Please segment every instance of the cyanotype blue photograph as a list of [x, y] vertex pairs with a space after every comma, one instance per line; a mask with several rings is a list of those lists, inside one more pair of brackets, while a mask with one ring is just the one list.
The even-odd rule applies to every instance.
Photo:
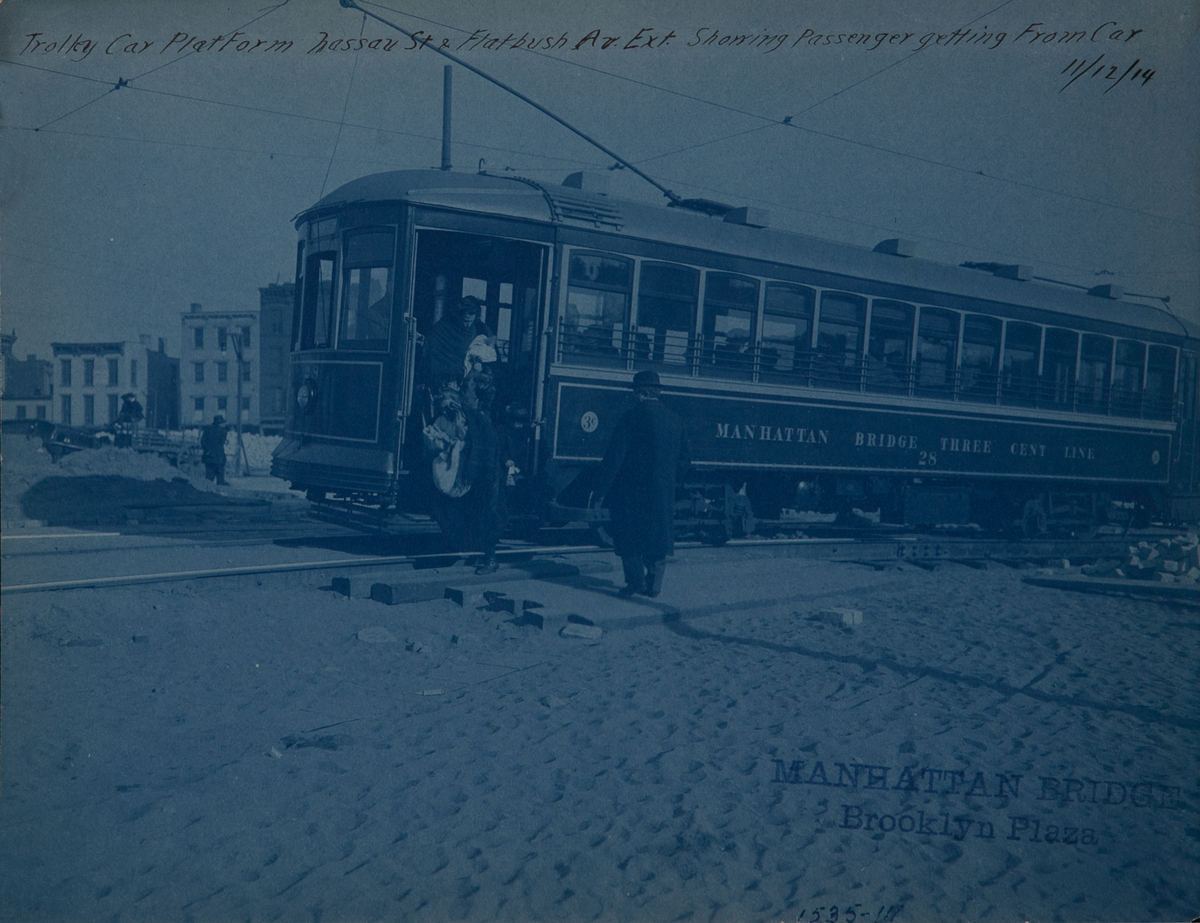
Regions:
[[629, 2], [322, 0], [0, 0], [0, 259], [1, 409], [0, 921], [565, 921], [728, 923], [1188, 921], [1200, 916], [1200, 20], [1191, 0]]

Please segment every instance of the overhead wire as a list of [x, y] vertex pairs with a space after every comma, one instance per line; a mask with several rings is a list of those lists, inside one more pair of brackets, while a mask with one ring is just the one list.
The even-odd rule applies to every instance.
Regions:
[[[361, 48], [355, 54], [342, 111], [329, 160], [322, 183], [318, 199], [323, 198], [331, 169], [334, 161], [344, 125], [359, 60], [361, 53]], [[364, 33], [367, 17], [364, 11], [360, 28], [360, 40]]]
[[[842, 142], [857, 145], [886, 154], [903, 157], [936, 166], [957, 171], [970, 176], [978, 176], [998, 182], [1012, 184], [1033, 190], [1058, 195], [1091, 204], [1128, 211], [1154, 219], [1183, 224], [1187, 226], [1196, 226], [1192, 222], [1084, 196], [1068, 193], [1034, 184], [992, 175], [936, 160], [850, 138], [797, 125], [791, 122], [790, 116], [782, 122], [766, 116], [713, 101], [648, 82], [627, 77], [587, 65], [539, 52], [533, 52], [535, 55], [546, 58], [554, 62], [580, 68], [621, 80], [725, 110], [768, 121], [767, 125], [759, 126], [739, 133], [708, 141], [646, 159], [638, 162], [644, 163], [688, 150], [692, 150], [778, 124], [786, 124], [787, 126]], [[301, 114], [284, 112], [263, 107], [252, 106], [186, 94], [131, 85], [125, 81], [120, 81], [118, 85], [95, 99], [99, 99], [116, 89], [125, 86], [143, 92], [214, 105], [228, 107], [328, 124], [335, 124], [339, 126], [338, 137], [335, 141], [334, 152], [330, 160], [330, 168], [344, 127], [419, 138], [423, 140], [437, 140], [430, 136], [416, 133], [345, 122], [345, 115], [354, 78], [353, 71], [341, 119], [336, 120]], [[802, 114], [864, 83], [887, 70], [914, 57], [919, 50], [829, 95], [807, 107], [798, 114]], [[493, 150], [550, 160], [557, 160], [576, 164], [589, 162], [573, 158], [559, 158], [532, 152], [494, 146], [473, 144], [459, 141], [455, 144], [462, 144], [487, 150]], [[167, 142], [150, 139], [131, 139], [69, 131], [47, 129], [48, 133], [76, 134], [84, 136], [111, 138], [115, 140], [134, 140], [140, 143], [169, 144], [185, 146], [206, 147], [185, 142]], [[857, 221], [800, 208], [782, 206], [774, 201], [773, 206], [795, 212], [813, 214], [827, 219], [871, 227], [881, 228], [882, 226], [867, 222]], [[21, 66], [62, 76], [66, 76], [98, 83], [106, 84], [109, 82], [25, 63], [0, 59], [0, 62]], [[434, 24], [465, 34], [465, 30], [438, 21], [417, 16], [385, 5], [362, 0], [369, 5]], [[1005, 0], [1005, 2], [967, 23], [968, 26], [995, 12], [1013, 0]], [[284, 0], [251, 21], [248, 25], [268, 15], [286, 4], [289, 0]], [[271, 155], [304, 157], [312, 155], [293, 155], [282, 152], [267, 152], [243, 151], [247, 153], [265, 153]], [[168, 62], [134, 78], [138, 79], [164, 67], [173, 62]], [[730, 191], [717, 189], [708, 189], [708, 191], [721, 195], [731, 195]], [[943, 241], [939, 238], [923, 237], [927, 239], [942, 242], [961, 244], [961, 241]], [[56, 121], [85, 107], [91, 103], [86, 103], [71, 112], [59, 117]], [[364, 26], [367, 12], [358, 7], [364, 14]], [[327, 183], [329, 172], [328, 167], [325, 178]], [[226, 148], [225, 150], [237, 151], [240, 149]], [[214, 146], [207, 146], [213, 149], [224, 149]], [[357, 67], [357, 53], [354, 67]], [[0, 126], [12, 129], [12, 126]]]
[[[924, 49], [919, 49], [824, 97], [796, 113], [780, 118], [730, 105], [559, 57], [542, 51], [531, 51], [532, 55], [572, 67], [589, 71], [761, 121], [765, 124], [634, 161], [641, 165], [771, 128], [781, 126], [875, 151], [954, 171], [969, 176], [978, 176], [992, 181], [1156, 219], [1189, 227], [1200, 227], [1200, 223], [1083, 195], [997, 175], [935, 159], [796, 124], [795, 119], [817, 107], [865, 83], [892, 68], [912, 59]], [[464, 34], [467, 30], [440, 21], [418, 16], [372, 0], [354, 0], [361, 3]], [[998, 5], [962, 25], [964, 29], [990, 16], [1015, 0], [1005, 0]], [[728, 191], [710, 190], [719, 194], [730, 195]]]

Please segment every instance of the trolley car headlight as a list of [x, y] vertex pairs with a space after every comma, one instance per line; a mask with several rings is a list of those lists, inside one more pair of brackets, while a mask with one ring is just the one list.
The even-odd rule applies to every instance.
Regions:
[[310, 379], [303, 382], [296, 391], [296, 403], [301, 412], [308, 413], [313, 404], [316, 394], [316, 384]]

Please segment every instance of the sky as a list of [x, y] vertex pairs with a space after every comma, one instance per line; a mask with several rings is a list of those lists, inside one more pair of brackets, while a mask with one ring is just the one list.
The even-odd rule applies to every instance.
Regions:
[[[678, 194], [770, 208], [771, 226], [865, 246], [893, 236], [913, 240], [927, 260], [1028, 263], [1037, 275], [1081, 286], [1118, 281], [1130, 292], [1170, 298], [1169, 310], [1200, 324], [1199, 6], [1189, 0], [1057, 0], [736, 2], [721, 0], [551, 3], [532, 0], [390, 0], [361, 6], [419, 35], [419, 43], [333, 0], [106, 0], [0, 0], [0, 326], [18, 336], [15, 353], [48, 356], [51, 341], [120, 340], [147, 333], [179, 355], [180, 315], [195, 301], [214, 311], [254, 308], [261, 285], [292, 280], [295, 248], [293, 216], [342, 183], [373, 172], [439, 167], [443, 58], [431, 49], [442, 45], [591, 135]], [[511, 172], [554, 184], [578, 169], [609, 170], [614, 160], [503, 90], [455, 65], [452, 160], [457, 171]], [[627, 170], [612, 171], [613, 195], [666, 205], [660, 192]]]

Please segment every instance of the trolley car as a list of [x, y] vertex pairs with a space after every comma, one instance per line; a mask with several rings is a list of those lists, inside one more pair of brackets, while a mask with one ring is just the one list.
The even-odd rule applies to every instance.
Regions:
[[701, 210], [643, 205], [605, 194], [602, 175], [574, 174], [561, 187], [516, 177], [431, 171], [393, 171], [359, 178], [332, 192], [297, 217], [296, 294], [286, 430], [271, 467], [329, 515], [374, 528], [421, 509], [425, 470], [420, 433], [429, 403], [417, 377], [423, 335], [462, 296], [476, 295], [498, 344], [497, 408], [508, 408], [524, 516], [594, 519], [588, 482], [640, 368], [658, 371], [667, 401], [686, 421], [694, 473], [679, 507], [728, 530], [790, 510], [878, 510], [884, 522], [917, 524], [1022, 522], [1038, 530], [1060, 513], [1095, 522], [1136, 504], [1165, 516], [1196, 516], [1199, 470], [1196, 449], [1197, 329], [1160, 307], [1127, 298], [1114, 284], [1083, 290], [1032, 279], [1027, 267], [989, 263], [950, 266], [919, 259], [905, 240], [884, 241], [873, 250], [770, 229], [766, 211], [699, 202]]

